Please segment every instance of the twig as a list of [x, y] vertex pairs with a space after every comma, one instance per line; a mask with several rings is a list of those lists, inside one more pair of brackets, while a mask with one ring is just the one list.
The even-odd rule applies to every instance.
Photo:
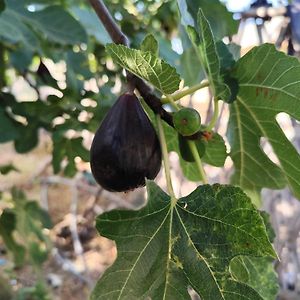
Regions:
[[210, 94], [210, 97], [209, 104], [206, 111], [205, 122], [205, 124], [209, 123], [209, 119], [210, 120], [212, 116], [213, 106], [213, 98]]
[[[171, 126], [174, 127], [172, 118], [171, 114], [166, 111], [162, 106], [162, 104], [159, 98], [153, 94], [152, 90], [143, 80], [131, 73], [127, 71], [127, 80], [130, 85], [135, 86], [138, 91], [147, 104], [153, 111], [156, 114], [160, 115], [162, 119], [166, 122]], [[111, 38], [114, 43], [118, 44], [122, 44], [129, 47], [129, 43], [127, 38], [116, 23], [105, 5], [102, 0], [88, 0], [95, 11], [100, 20], [106, 29]]]
[[[79, 180], [79, 178], [71, 179], [66, 178], [59, 176], [49, 176], [41, 179], [41, 184], [46, 186], [46, 189], [48, 185], [59, 184], [65, 185], [69, 187], [71, 187], [75, 184], [77, 189], [86, 192], [90, 193], [89, 194], [97, 196], [99, 192], [99, 187], [97, 186], [93, 186], [84, 182], [83, 180]], [[130, 203], [124, 202], [124, 199], [117, 193], [112, 193], [105, 190], [103, 190], [102, 193], [103, 198], [107, 199], [117, 207], [120, 207], [128, 209], [134, 209], [134, 206]]]
[[173, 187], [172, 182], [170, 168], [169, 158], [166, 140], [162, 124], [161, 119], [158, 115], [156, 118], [157, 126], [158, 126], [159, 138], [162, 150], [164, 167], [166, 182], [168, 191], [171, 197], [171, 198], [175, 200], [176, 198]]
[[74, 263], [70, 260], [63, 257], [60, 253], [58, 248], [54, 247], [52, 251], [53, 256], [57, 262], [65, 271], [70, 272], [90, 287], [93, 285], [88, 275], [88, 268], [84, 254], [84, 250], [79, 237], [77, 225], [77, 215], [78, 193], [79, 190], [87, 192], [95, 196], [95, 202], [100, 194], [112, 204], [108, 210], [118, 207], [121, 207], [129, 209], [136, 209], [133, 204], [125, 202], [119, 195], [111, 193], [99, 188], [98, 186], [92, 186], [82, 180], [82, 178], [78, 177], [71, 179], [58, 176], [49, 176], [41, 179], [42, 193], [42, 201], [44, 209], [48, 209], [48, 189], [50, 185], [57, 184], [67, 185], [71, 190], [72, 194], [72, 198], [70, 210], [71, 217], [70, 224], [70, 230], [72, 238], [75, 255], [80, 257], [83, 263], [85, 275], [82, 275]]
[[70, 228], [73, 244], [75, 255], [79, 257], [82, 261], [84, 269], [84, 272], [87, 273], [88, 269], [86, 261], [84, 256], [84, 252], [82, 244], [79, 237], [77, 225], [77, 217], [78, 197], [78, 192], [75, 182], [71, 187], [72, 198], [71, 202], [70, 211], [71, 215], [70, 224], [69, 228]]
[[49, 211], [48, 198], [48, 184], [43, 182], [44, 181], [41, 181], [41, 185], [40, 198], [40, 202], [41, 208], [48, 212]]
[[83, 282], [90, 286], [91, 284], [89, 280], [78, 271], [74, 263], [68, 259], [65, 258], [60, 254], [58, 249], [56, 248], [55, 247], [52, 251], [52, 255], [59, 266], [63, 268], [62, 269], [68, 272], [69, 272], [75, 276]]

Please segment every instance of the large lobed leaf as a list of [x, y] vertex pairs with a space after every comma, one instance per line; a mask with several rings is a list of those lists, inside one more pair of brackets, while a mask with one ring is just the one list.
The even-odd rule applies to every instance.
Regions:
[[180, 78], [176, 71], [176, 69], [165, 62], [149, 51], [145, 52], [140, 50], [131, 49], [122, 45], [108, 44], [106, 47], [107, 52], [111, 55], [114, 61], [137, 76], [149, 82], [150, 83], [163, 94], [170, 94], [178, 90], [180, 81]]
[[247, 284], [239, 282], [232, 277], [229, 268], [230, 261], [238, 255], [263, 257], [268, 256], [274, 257], [275, 253], [268, 239], [264, 222], [259, 213], [254, 207], [250, 200], [239, 188], [228, 186], [215, 185], [211, 186], [207, 185], [198, 187], [194, 192], [176, 202], [152, 182], [148, 182], [148, 204], [143, 208], [137, 211], [112, 211], [104, 214], [97, 219], [97, 228], [102, 236], [116, 241], [118, 252], [118, 257], [113, 266], [108, 269], [97, 284], [91, 297], [92, 300], [105, 299], [150, 299], [154, 300], [169, 299], [190, 299], [188, 292], [189, 285], [205, 300], [225, 299], [227, 300], [244, 299], [252, 300], [264, 298]]
[[[228, 130], [228, 135], [231, 146], [231, 154], [235, 167], [235, 173], [232, 180], [241, 187], [252, 190], [259, 190], [265, 187], [276, 189], [283, 188], [287, 182], [296, 197], [300, 198], [300, 155], [288, 139], [275, 119], [277, 114], [281, 112], [287, 113], [296, 119], [300, 121], [300, 63], [296, 58], [290, 57], [281, 52], [277, 51], [273, 45], [266, 44], [253, 49], [237, 62], [235, 74], [240, 86], [237, 100], [231, 106], [231, 112]], [[279, 161], [280, 166], [275, 165], [264, 152], [259, 142], [262, 137], [266, 138], [271, 145]]]

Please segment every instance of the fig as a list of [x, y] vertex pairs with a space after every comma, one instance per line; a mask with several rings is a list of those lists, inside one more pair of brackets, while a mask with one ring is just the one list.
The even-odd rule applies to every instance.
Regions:
[[196, 110], [192, 108], [183, 108], [173, 114], [173, 120], [175, 129], [183, 136], [190, 136], [196, 133], [200, 130], [201, 126], [201, 119], [200, 115], [197, 110]]
[[[178, 134], [179, 149], [181, 157], [186, 161], [189, 162], [194, 162], [195, 160], [193, 155], [188, 144], [188, 140], [183, 136], [180, 134]], [[202, 157], [205, 153], [205, 145], [202, 140], [201, 138], [195, 141], [198, 153], [199, 153], [200, 157]]]
[[108, 112], [96, 133], [91, 146], [90, 157], [91, 170], [96, 181], [105, 189], [115, 192], [120, 192], [132, 190], [140, 186], [145, 185], [145, 178], [150, 179], [154, 179], [157, 175], [161, 166], [161, 150], [159, 141], [156, 132], [137, 97], [131, 93], [125, 93], [120, 97]]

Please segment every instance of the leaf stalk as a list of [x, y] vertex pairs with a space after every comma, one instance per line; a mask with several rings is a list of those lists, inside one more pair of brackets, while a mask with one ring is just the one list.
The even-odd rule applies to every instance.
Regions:
[[[192, 140], [188, 140], [188, 145], [191, 151], [196, 163], [199, 173], [201, 177], [201, 181], [205, 184], [209, 183], [208, 182], [206, 174], [204, 169], [202, 163], [200, 156], [197, 149], [196, 142]], [[174, 101], [173, 96], [169, 95], [166, 95], [166, 99], [168, 99], [169, 103], [173, 106], [176, 111], [177, 111], [180, 109], [176, 102]], [[217, 115], [218, 117], [218, 112]]]
[[205, 184], [208, 184], [208, 180], [204, 169], [202, 163], [200, 156], [198, 152], [197, 147], [194, 141], [189, 140], [188, 143], [189, 146], [195, 160], [195, 162], [197, 166], [199, 173], [201, 177], [201, 181]]
[[218, 120], [219, 112], [219, 107], [218, 100], [216, 99], [214, 99], [214, 110], [213, 115], [209, 123], [206, 128], [206, 131], [212, 131], [212, 130], [215, 126]]
[[172, 182], [170, 168], [168, 152], [166, 140], [160, 116], [158, 115], [156, 115], [156, 121], [158, 126], [159, 138], [162, 150], [163, 157], [163, 161], [165, 173], [167, 188], [172, 200], [175, 200], [176, 198], [173, 187]]
[[[189, 95], [194, 94], [192, 93], [196, 92], [196, 91], [209, 86], [209, 82], [207, 81], [200, 83], [195, 85], [191, 87], [178, 92], [173, 94], [172, 97], [173, 101], [177, 101], [186, 96]], [[163, 104], [170, 103], [170, 99], [167, 97], [163, 97], [161, 101]]]

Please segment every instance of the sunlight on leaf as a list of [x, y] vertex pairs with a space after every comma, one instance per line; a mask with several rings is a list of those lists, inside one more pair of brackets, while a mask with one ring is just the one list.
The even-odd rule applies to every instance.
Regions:
[[132, 73], [141, 78], [149, 82], [163, 94], [170, 94], [178, 90], [180, 81], [180, 78], [176, 71], [176, 69], [154, 55], [150, 52], [144, 52], [140, 50], [131, 49], [122, 45], [108, 44], [106, 47], [107, 52], [111, 55], [114, 61]]

